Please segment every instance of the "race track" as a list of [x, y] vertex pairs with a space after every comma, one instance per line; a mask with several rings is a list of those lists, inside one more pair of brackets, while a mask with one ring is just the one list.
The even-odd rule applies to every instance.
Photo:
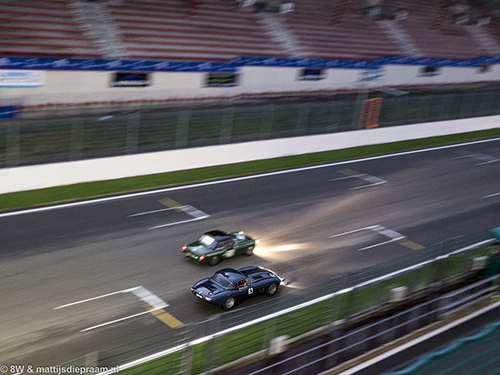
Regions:
[[[223, 311], [194, 298], [189, 289], [199, 279], [209, 276], [218, 268], [257, 265], [268, 267], [285, 276], [289, 284], [279, 292], [283, 298], [292, 290], [308, 287], [342, 273], [418, 251], [433, 244], [454, 237], [500, 226], [500, 141], [496, 140], [347, 161], [243, 177], [175, 187], [102, 199], [0, 214], [0, 273], [2, 302], [0, 306], [0, 364], [29, 364], [39, 366], [50, 366], [164, 333], [179, 325], [202, 321]], [[181, 246], [210, 229], [241, 230], [260, 241], [253, 256], [231, 258], [214, 267], [194, 265], [181, 255]], [[267, 297], [258, 297], [237, 307], [265, 302]], [[159, 316], [148, 311], [152, 306], [163, 312]]]

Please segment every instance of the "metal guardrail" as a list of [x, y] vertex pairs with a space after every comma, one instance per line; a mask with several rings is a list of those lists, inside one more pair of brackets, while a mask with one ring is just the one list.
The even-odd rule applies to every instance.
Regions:
[[467, 302], [473, 297], [477, 297], [489, 291], [489, 287], [494, 280], [499, 279], [499, 274], [435, 299], [363, 327], [352, 332], [336, 337], [334, 332], [329, 334], [330, 338], [325, 342], [281, 360], [274, 360], [272, 364], [244, 374], [253, 375], [275, 373], [287, 375], [319, 373], [390, 342], [414, 331], [422, 328], [438, 320], [444, 311], [458, 306]]
[[[436, 282], [470, 270], [476, 247], [493, 242], [490, 232], [484, 232], [456, 238], [434, 246], [409, 256], [365, 268], [348, 275], [341, 275], [313, 288], [300, 291], [259, 304], [224, 313], [198, 324], [188, 324], [163, 334], [145, 340], [99, 352], [99, 366], [110, 366], [122, 365], [151, 355], [158, 357], [169, 352], [168, 349], [176, 348], [180, 358], [167, 357], [173, 362], [168, 366], [178, 369], [171, 374], [203, 372], [217, 367], [227, 362], [232, 356], [236, 358], [267, 348], [270, 339], [285, 334], [296, 337], [313, 329], [325, 326], [335, 321], [358, 313], [366, 309], [388, 301], [389, 294], [380, 292], [384, 287], [384, 282], [400, 277], [405, 277], [409, 293], [420, 290]], [[251, 319], [252, 329], [243, 335], [228, 336], [229, 332], [233, 332]], [[347, 287], [350, 291], [349, 298], [342, 299]], [[453, 267], [439, 267], [439, 263], [453, 264]], [[140, 368], [134, 368], [133, 374], [141, 373]], [[430, 272], [425, 271], [427, 267], [433, 267]], [[370, 290], [377, 291], [374, 295], [369, 294]], [[357, 304], [356, 300], [363, 300], [362, 304]], [[461, 249], [468, 249], [462, 253]]]

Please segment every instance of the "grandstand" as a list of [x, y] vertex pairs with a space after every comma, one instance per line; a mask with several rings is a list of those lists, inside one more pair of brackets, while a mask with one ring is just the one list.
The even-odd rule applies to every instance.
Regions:
[[34, 56], [47, 57], [75, 57], [100, 58], [104, 56], [101, 52], [96, 38], [89, 35], [84, 20], [72, 11], [71, 1], [67, 0], [15, 1], [1, 1], [0, 2], [0, 55], [33, 57]]
[[228, 61], [239, 56], [274, 57], [305, 57], [312, 58], [373, 60], [383, 56], [422, 57], [449, 59], [470, 59], [482, 56], [495, 56], [500, 54], [500, 41], [495, 18], [485, 17], [491, 10], [480, 2], [469, 3], [457, 10], [451, 2], [442, 1], [414, 0], [385, 1], [379, 0], [294, 0], [294, 11], [282, 13], [263, 8], [260, 0], [251, 6], [241, 6], [242, 2], [223, 0], [105, 0], [95, 1], [73, 0], [0, 0], [0, 52], [2, 56], [77, 58], [93, 58], [204, 61]]

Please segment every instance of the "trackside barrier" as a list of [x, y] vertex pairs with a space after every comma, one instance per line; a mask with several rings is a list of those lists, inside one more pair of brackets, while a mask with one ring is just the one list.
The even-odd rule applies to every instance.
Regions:
[[446, 295], [424, 303], [353, 331], [335, 338], [336, 331], [330, 332], [322, 338], [325, 342], [304, 351], [297, 347], [298, 353], [285, 359], [276, 361], [270, 365], [248, 373], [248, 375], [268, 374], [278, 370], [280, 374], [315, 374], [326, 370], [383, 345], [414, 331], [422, 328], [439, 319], [444, 307], [448, 306], [450, 298], [455, 299], [455, 303], [469, 299], [471, 288], [476, 291], [475, 295], [487, 293], [492, 282], [498, 279], [500, 275], [476, 282], [473, 287], [468, 286]]
[[292, 339], [340, 320], [353, 316], [390, 301], [390, 290], [397, 287], [406, 286], [410, 294], [471, 270], [473, 259], [486, 254], [488, 245], [494, 242], [492, 234], [486, 231], [452, 239], [407, 256], [377, 265], [369, 266], [350, 274], [339, 276], [307, 290], [298, 291], [284, 297], [280, 297], [252, 306], [221, 314], [201, 323], [184, 325], [169, 332], [146, 340], [104, 351], [99, 353], [99, 366], [119, 366], [120, 374], [198, 374], [211, 370], [238, 359], [267, 350], [271, 339], [286, 335]]
[[[175, 103], [103, 104], [88, 108], [65, 107], [57, 110], [21, 111], [18, 117], [7, 120], [0, 120], [0, 169], [31, 165], [94, 159], [102, 157], [119, 156], [222, 145], [318, 135], [328, 135], [351, 132], [359, 129], [381, 128], [500, 115], [500, 96], [497, 89], [481, 92], [458, 92], [414, 93], [398, 97], [377, 93], [377, 98], [367, 100], [363, 110], [355, 94], [291, 97], [285, 100], [279, 98], [254, 100], [225, 100], [190, 103], [179, 101]], [[427, 130], [422, 126], [421, 137], [450, 134], [448, 130], [438, 134], [427, 135]], [[462, 132], [479, 129], [472, 125], [480, 123], [476, 118]], [[405, 130], [393, 128], [394, 134], [406, 134]], [[339, 139], [335, 144], [342, 145], [343, 140]], [[363, 132], [356, 132], [362, 140]], [[446, 124], [438, 124], [437, 129]]]

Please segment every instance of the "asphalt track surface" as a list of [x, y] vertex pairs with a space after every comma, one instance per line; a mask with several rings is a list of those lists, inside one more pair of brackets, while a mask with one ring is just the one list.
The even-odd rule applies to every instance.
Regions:
[[[500, 226], [500, 140], [494, 140], [328, 164], [274, 173], [181, 186], [143, 193], [34, 210], [0, 213], [0, 364], [18, 364], [48, 366], [66, 362], [93, 352], [106, 350], [172, 330], [171, 326], [202, 321], [223, 311], [194, 298], [189, 289], [195, 282], [222, 267], [266, 266], [285, 276], [289, 284], [279, 292], [284, 297], [294, 289], [308, 287], [342, 273], [410, 253], [450, 238]], [[210, 229], [241, 230], [260, 240], [254, 256], [227, 259], [215, 267], [194, 265], [183, 258], [180, 247]], [[148, 311], [149, 306], [161, 306], [165, 319], [161, 319]], [[237, 308], [267, 301], [265, 296], [244, 302]]]

